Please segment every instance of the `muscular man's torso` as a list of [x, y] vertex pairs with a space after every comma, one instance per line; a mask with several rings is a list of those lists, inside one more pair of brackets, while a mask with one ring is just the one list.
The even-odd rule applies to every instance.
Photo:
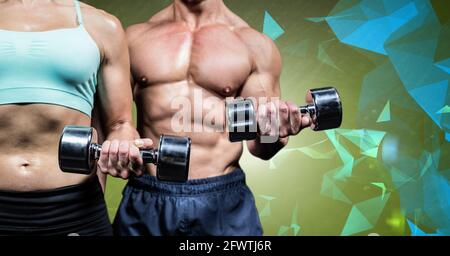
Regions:
[[[91, 120], [88, 116], [78, 111], [57, 105], [35, 104], [0, 105], [0, 190], [28, 191], [52, 189], [80, 183], [88, 178], [87, 176], [64, 173], [59, 169], [57, 156], [60, 135], [65, 125], [76, 125], [91, 126]], [[22, 32], [37, 31], [48, 31], [65, 28], [73, 28], [77, 27], [75, 7], [72, 0], [64, 1], [55, 1], [50, 5], [39, 7], [39, 0], [32, 9], [27, 10], [19, 1], [6, 1], [0, 2], [0, 29], [6, 31]], [[98, 34], [93, 27], [88, 25], [87, 29], [93, 37], [96, 42], [100, 42]], [[83, 12], [87, 8], [83, 4]], [[87, 14], [88, 22], [91, 18]]]
[[[148, 23], [136, 25], [129, 30], [130, 50], [132, 71], [135, 82], [134, 94], [138, 110], [138, 128], [142, 137], [148, 137], [156, 141], [161, 134], [174, 134], [182, 136], [188, 136], [192, 138], [192, 147], [190, 165], [190, 179], [202, 178], [216, 176], [231, 172], [237, 167], [243, 148], [242, 143], [230, 143], [225, 129], [225, 98], [230, 97], [236, 97], [252, 71], [252, 58], [245, 41], [240, 36], [240, 30], [251, 28], [235, 15], [229, 12], [216, 23], [209, 24], [197, 29], [190, 29], [185, 22], [173, 20], [173, 11], [169, 7], [152, 18]], [[181, 108], [188, 109], [191, 107], [190, 115], [184, 116], [190, 119], [181, 134], [176, 126], [174, 131], [173, 122], [178, 123]], [[155, 168], [151, 165], [148, 170], [155, 176]], [[187, 99], [191, 106], [185, 105]]]

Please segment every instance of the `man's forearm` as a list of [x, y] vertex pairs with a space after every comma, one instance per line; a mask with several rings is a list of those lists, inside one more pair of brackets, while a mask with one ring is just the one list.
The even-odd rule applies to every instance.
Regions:
[[255, 156], [264, 160], [269, 160], [273, 157], [282, 149], [287, 145], [289, 139], [287, 138], [280, 138], [277, 142], [273, 143], [262, 143], [260, 137], [259, 137], [255, 140], [246, 142], [250, 153]]

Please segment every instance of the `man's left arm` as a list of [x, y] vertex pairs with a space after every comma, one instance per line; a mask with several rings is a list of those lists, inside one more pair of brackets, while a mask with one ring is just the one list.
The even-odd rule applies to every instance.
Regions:
[[[285, 102], [280, 99], [281, 95], [280, 88], [280, 79], [282, 68], [282, 63], [281, 56], [275, 44], [270, 38], [255, 31], [246, 33], [244, 38], [252, 55], [253, 63], [253, 70], [243, 87], [240, 96], [244, 98], [254, 98], [258, 101], [255, 102], [256, 112], [256, 116], [258, 124], [258, 136], [256, 140], [246, 142], [251, 154], [264, 160], [269, 160], [278, 153], [281, 149], [287, 145], [290, 136], [298, 134], [301, 130], [309, 125], [310, 121], [308, 117], [302, 117], [298, 106], [290, 102]], [[262, 139], [265, 136], [276, 136], [275, 142], [271, 143], [264, 143]], [[265, 104], [258, 104], [259, 99], [264, 99], [268, 102]], [[267, 121], [277, 120], [276, 124]]]

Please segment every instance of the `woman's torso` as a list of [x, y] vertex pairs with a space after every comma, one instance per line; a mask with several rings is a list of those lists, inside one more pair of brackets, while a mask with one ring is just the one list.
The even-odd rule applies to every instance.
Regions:
[[[38, 45], [33, 47], [29, 42], [35, 38], [53, 45], [64, 44], [64, 40], [58, 41], [60, 37], [79, 39], [80, 34], [86, 36], [86, 40], [90, 38], [88, 33], [77, 21], [76, 11], [71, 1], [51, 1], [39, 6], [39, 1], [28, 7], [18, 1], [5, 1], [0, 3], [0, 45], [12, 44], [13, 48], [3, 60], [5, 62], [7, 58], [9, 62], [4, 64], [0, 58], [0, 67], [18, 70], [10, 70], [0, 80], [0, 145], [0, 190], [27, 191], [44, 190], [77, 184], [85, 181], [88, 177], [79, 175], [64, 173], [59, 169], [57, 156], [59, 137], [65, 125], [76, 125], [91, 126], [89, 108], [80, 106], [91, 106], [93, 102], [88, 102], [92, 97], [94, 93], [92, 86], [96, 85], [95, 79], [91, 79], [84, 84], [77, 80], [79, 76], [77, 72], [85, 68], [79, 63], [80, 59], [73, 54], [59, 56], [53, 52], [50, 59], [50, 54], [44, 46]], [[11, 99], [11, 104], [7, 98], [18, 98], [22, 95], [21, 91], [26, 92], [28, 85], [32, 91], [27, 97], [32, 98], [31, 102]], [[34, 61], [36, 74], [29, 75], [30, 71], [29, 61]], [[58, 60], [70, 64], [64, 69], [58, 69]], [[73, 46], [67, 48], [67, 52], [80, 50]], [[99, 59], [99, 52], [95, 52], [91, 59]], [[53, 91], [62, 93], [62, 98], [55, 94], [47, 95]], [[58, 87], [58, 80], [67, 87]], [[98, 51], [96, 47], [89, 47], [90, 51]], [[0, 51], [5, 55], [6, 49], [0, 47]], [[76, 87], [76, 91], [71, 91], [70, 85]], [[48, 58], [39, 55], [39, 53], [46, 54]], [[16, 66], [7, 66], [11, 62]], [[2, 99], [2, 93], [8, 97]], [[91, 73], [98, 71], [91, 68]], [[32, 47], [32, 52], [26, 49]], [[88, 43], [92, 46], [93, 40]], [[15, 95], [14, 89], [18, 90]], [[32, 58], [42, 58], [37, 60]]]

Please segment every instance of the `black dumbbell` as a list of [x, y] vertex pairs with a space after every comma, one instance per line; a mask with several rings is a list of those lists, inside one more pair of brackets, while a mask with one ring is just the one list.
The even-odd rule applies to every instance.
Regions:
[[[327, 88], [313, 89], [308, 92], [307, 99], [312, 102], [305, 106], [300, 107], [300, 111], [304, 115], [308, 114], [311, 118], [312, 122], [311, 127], [314, 131], [319, 131], [333, 129], [340, 127], [342, 122], [342, 106], [339, 95], [336, 89], [328, 86]], [[231, 102], [227, 102], [226, 107], [226, 113], [229, 132], [229, 140], [232, 142], [238, 142], [246, 140], [253, 140], [257, 138], [257, 124], [254, 105], [252, 101], [248, 99], [238, 99]]]
[[[97, 139], [97, 135], [95, 129], [91, 127], [71, 126], [66, 126], [61, 136], [59, 146], [59, 167], [64, 172], [90, 175], [94, 169], [101, 152], [101, 145], [94, 143]], [[151, 163], [157, 165], [157, 178], [163, 181], [180, 182], [184, 182], [188, 179], [191, 139], [187, 137], [181, 137], [162, 135], [160, 138], [159, 149], [141, 150], [141, 155], [145, 164]]]

